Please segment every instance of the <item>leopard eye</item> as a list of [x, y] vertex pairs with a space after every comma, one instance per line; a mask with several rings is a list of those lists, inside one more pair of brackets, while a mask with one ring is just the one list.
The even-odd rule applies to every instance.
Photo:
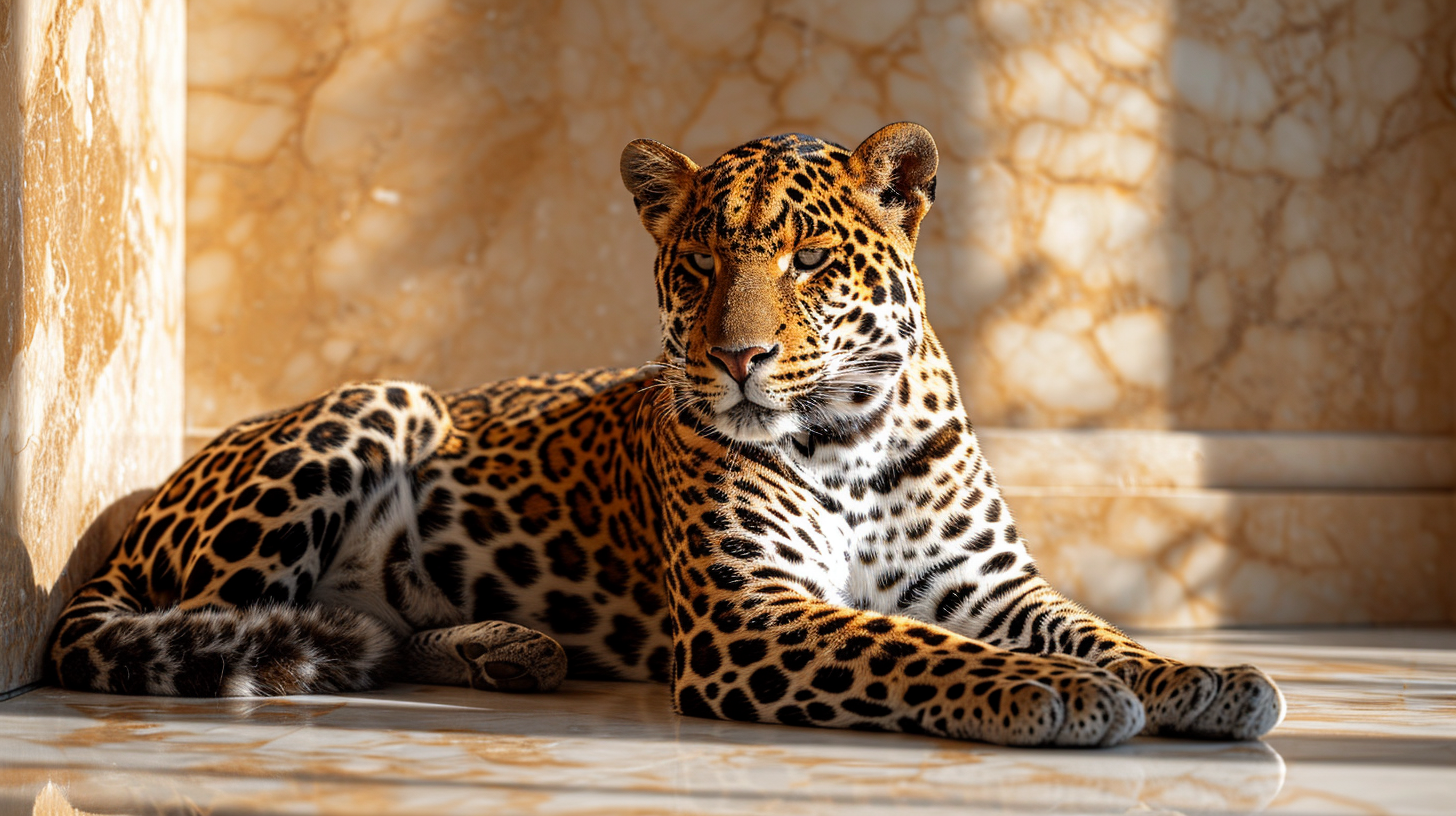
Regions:
[[695, 269], [700, 272], [709, 273], [713, 271], [715, 267], [715, 259], [711, 254], [701, 253], [692, 253], [687, 256], [689, 264]]
[[794, 254], [794, 266], [801, 271], [808, 271], [816, 268], [824, 262], [828, 255], [828, 251], [822, 248], [800, 250]]

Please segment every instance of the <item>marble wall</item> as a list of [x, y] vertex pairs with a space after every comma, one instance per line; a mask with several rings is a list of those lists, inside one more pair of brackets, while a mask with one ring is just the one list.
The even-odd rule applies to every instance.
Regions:
[[1456, 414], [1456, 58], [1456, 8], [1439, 0], [870, 1], [451, 3], [440, 0], [213, 0], [188, 7], [187, 422], [195, 439], [246, 415], [306, 397], [348, 377], [405, 376], [450, 388], [531, 371], [641, 362], [657, 351], [650, 246], [616, 177], [620, 146], [641, 135], [664, 141], [704, 162], [749, 137], [796, 129], [853, 145], [883, 123], [909, 118], [932, 129], [942, 152], [939, 195], [917, 253], [937, 329], [956, 360], [967, 401], [1048, 571], [1094, 607], [1138, 625], [1456, 619], [1452, 527]]
[[68, 593], [89, 574], [119, 532], [108, 506], [126, 507], [128, 495], [159, 481], [180, 457], [182, 422], [182, 334], [185, 9], [181, 0], [14, 0], [0, 9], [0, 305], [5, 328], [0, 337], [0, 683], [0, 693], [39, 678], [42, 644]]
[[980, 54], [987, 112], [975, 125], [985, 136], [984, 150], [968, 163], [971, 218], [946, 219], [967, 232], [949, 235], [950, 268], [990, 290], [964, 302], [966, 318], [953, 335], [980, 370], [967, 385], [983, 422], [1029, 427], [1103, 427], [1452, 433], [1456, 280], [1448, 273], [1456, 259], [1456, 158], [1449, 64], [1456, 15], [1448, 4], [1415, 2], [1249, 2], [1095, 4], [1039, 15], [1012, 3], [985, 6]]

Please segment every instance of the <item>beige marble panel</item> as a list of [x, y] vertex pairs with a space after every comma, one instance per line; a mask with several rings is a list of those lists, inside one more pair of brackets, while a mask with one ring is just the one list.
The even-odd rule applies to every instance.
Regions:
[[[182, 348], [184, 66], [185, 16], [182, 0], [17, 0], [4, 8], [3, 58], [0, 62], [0, 213], [0, 304], [7, 328], [0, 338], [0, 660], [0, 691], [39, 679], [41, 644], [65, 597], [90, 571], [115, 532], [103, 508], [164, 476], [180, 456]], [[91, 545], [76, 549], [85, 534]]]
[[1456, 238], [1456, 117], [1450, 104], [1455, 6], [1434, 0], [1266, 3], [1213, 0], [1045, 3], [992, 0], [879, 3], [791, 0], [767, 4], [580, 1], [567, 4], [214, 0], [189, 8], [189, 424], [211, 428], [358, 376], [405, 375], [449, 387], [536, 370], [638, 362], [656, 351], [649, 246], [616, 179], [616, 155], [627, 139], [650, 135], [706, 161], [728, 146], [765, 133], [798, 129], [852, 144], [888, 120], [922, 121], [941, 144], [940, 199], [918, 252], [939, 333], [954, 353], [976, 421], [985, 426], [1452, 432]]
[[[1182, 101], [1173, 124], [1179, 151], [1173, 172], [1172, 232], [1207, 238], [1174, 245], [1188, 270], [1189, 300], [1173, 314], [1176, 383], [1168, 398], [1178, 423], [1194, 427], [1369, 429], [1451, 433], [1456, 412], [1456, 276], [1456, 107], [1452, 106], [1451, 61], [1456, 52], [1456, 6], [1442, 2], [1358, 2], [1326, 9], [1319, 4], [1294, 4], [1281, 16], [1265, 4], [1248, 3], [1235, 14], [1189, 4], [1171, 51], [1171, 75]], [[1209, 73], [1223, 78], [1238, 74], [1249, 89], [1269, 87], [1270, 95], [1250, 110], [1230, 110], [1226, 97], [1206, 94]], [[1221, 40], [1234, 46], [1215, 56], [1205, 52], [1206, 43]]]
[[1452, 621], [1451, 543], [1456, 537], [1456, 520], [1449, 492], [1348, 493], [1221, 491], [1172, 491], [1136, 494], [1095, 489], [1007, 488], [1007, 501], [1045, 576], [1066, 594], [1121, 625], [1155, 628], [1201, 627], [1222, 625], [1443, 623]]
[[970, 401], [984, 425], [1451, 433], [1453, 407], [1456, 229], [1456, 126], [1449, 75], [1456, 7], [1441, 2], [1194, 2], [1026, 5], [981, 3], [984, 43], [978, 71], [986, 80], [985, 149], [969, 160], [972, 212], [948, 223], [966, 227], [965, 240], [950, 236], [950, 253], [969, 243], [967, 260], [944, 264], [983, 290], [959, 304], [971, 321], [957, 339]]

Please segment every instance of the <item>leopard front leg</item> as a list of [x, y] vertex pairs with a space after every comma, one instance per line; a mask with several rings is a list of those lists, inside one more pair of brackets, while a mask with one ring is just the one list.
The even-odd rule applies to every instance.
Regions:
[[1016, 654], [977, 643], [920, 622], [835, 606], [781, 584], [765, 584], [708, 602], [713, 614], [699, 619], [690, 612], [710, 587], [686, 585], [687, 595], [675, 596], [677, 616], [673, 694], [677, 710], [684, 715], [795, 725], [898, 731], [1013, 745], [1105, 746], [1122, 743], [1143, 728], [1143, 710], [1135, 695], [1112, 674], [1072, 659]]
[[713, 509], [704, 515], [705, 524], [687, 523], [667, 575], [675, 648], [672, 682], [674, 705], [682, 714], [735, 720], [920, 733], [1012, 745], [1117, 745], [1143, 728], [1143, 709], [1136, 696], [1112, 673], [1067, 657], [1018, 654], [975, 642], [939, 627], [900, 617], [852, 609], [829, 601], [827, 569], [806, 541], [765, 531], [752, 538], [717, 529], [724, 514]]
[[1269, 732], [1282, 720], [1285, 709], [1283, 697], [1274, 681], [1255, 666], [1210, 667], [1183, 663], [1148, 650], [1105, 621], [1065, 598], [1039, 577], [1026, 573], [1002, 586], [1015, 587], [984, 605], [972, 602], [967, 614], [948, 624], [952, 629], [1023, 653], [1072, 655], [1114, 673], [1136, 692], [1147, 713], [1144, 734], [1215, 739], [1252, 740]]
[[1106, 622], [1062, 596], [1040, 577], [972, 433], [965, 431], [938, 466], [915, 469], [899, 464], [887, 493], [889, 499], [922, 509], [923, 515], [907, 528], [895, 560], [881, 559], [879, 550], [864, 546], [851, 559], [860, 569], [852, 582], [858, 602], [882, 612], [900, 614], [940, 625], [961, 635], [1021, 653], [1071, 656], [1111, 671], [1135, 690], [1147, 713], [1144, 733], [1220, 739], [1255, 739], [1271, 730], [1283, 717], [1285, 702], [1271, 678], [1252, 666], [1210, 667], [1185, 664], [1149, 651]]

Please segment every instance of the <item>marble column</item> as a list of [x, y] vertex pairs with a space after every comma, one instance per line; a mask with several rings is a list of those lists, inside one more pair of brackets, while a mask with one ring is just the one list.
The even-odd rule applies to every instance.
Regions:
[[1456, 408], [1456, 127], [1453, 53], [1456, 7], [1438, 0], [1143, 0], [1131, 2], [985, 0], [713, 2], [456, 3], [396, 0], [302, 1], [262, 8], [244, 0], [218, 0], [189, 7], [187, 420], [196, 439], [248, 414], [306, 398], [348, 377], [405, 376], [448, 388], [534, 371], [638, 363], [657, 352], [650, 249], [616, 178], [617, 153], [630, 138], [655, 137], [704, 162], [745, 139], [794, 129], [852, 145], [886, 122], [907, 119], [929, 126], [941, 148], [940, 197], [925, 224], [916, 259], [931, 297], [930, 318], [952, 352], [970, 409], [1046, 572], [1091, 606], [1129, 624], [1153, 626], [1320, 622], [1420, 622], [1452, 619]]
[[40, 679], [42, 647], [62, 603], [113, 545], [119, 514], [106, 508], [125, 508], [128, 496], [161, 480], [180, 458], [182, 421], [183, 164], [185, 15], [182, 0], [13, 0], [0, 17], [0, 304], [5, 319], [0, 341], [0, 693]]

